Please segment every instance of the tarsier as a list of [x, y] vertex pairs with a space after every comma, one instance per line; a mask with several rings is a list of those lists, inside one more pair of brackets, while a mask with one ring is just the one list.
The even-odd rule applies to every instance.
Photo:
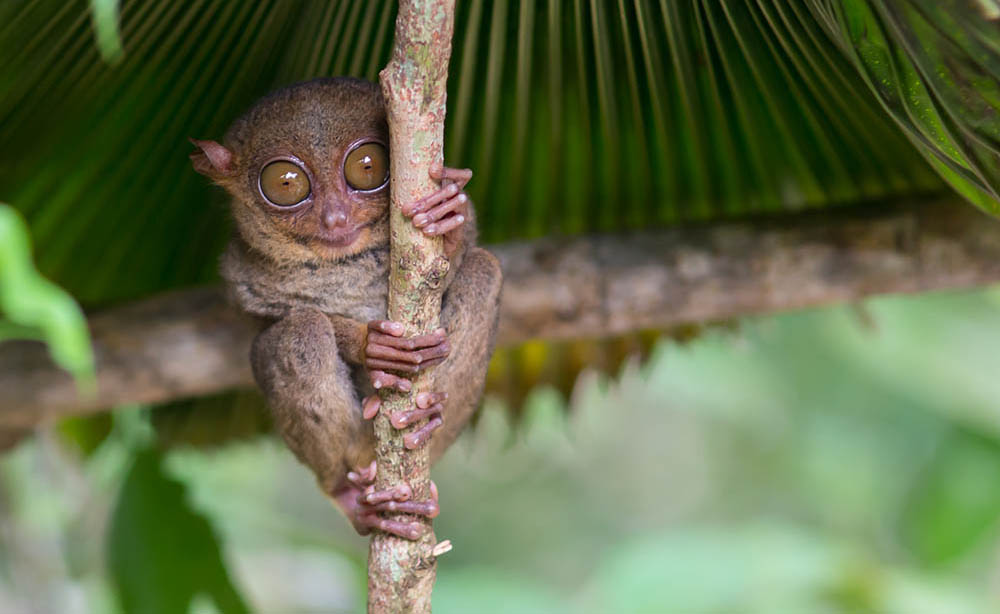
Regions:
[[385, 519], [380, 512], [397, 512], [434, 517], [438, 514], [437, 492], [432, 483], [432, 500], [414, 501], [407, 484], [390, 491], [375, 492], [374, 436], [371, 420], [381, 408], [377, 388], [412, 389], [411, 377], [433, 365], [430, 387], [415, 392], [416, 408], [390, 416], [392, 426], [401, 429], [426, 419], [426, 423], [404, 438], [407, 448], [429, 445], [433, 461], [456, 439], [480, 400], [496, 331], [501, 275], [497, 259], [477, 246], [474, 209], [463, 189], [472, 171], [437, 167], [428, 170], [440, 188], [427, 197], [403, 207], [403, 214], [428, 236], [441, 236], [450, 265], [441, 314], [443, 328], [417, 337], [404, 337], [402, 325], [386, 320], [389, 259], [388, 131], [383, 100], [377, 85], [356, 79], [338, 78], [304, 82], [277, 91], [260, 100], [230, 127], [222, 142], [192, 140], [199, 150], [191, 155], [194, 168], [230, 192], [237, 231], [222, 258], [221, 271], [232, 299], [246, 312], [261, 319], [263, 328], [252, 344], [251, 365], [256, 380], [271, 406], [277, 427], [293, 453], [316, 474], [320, 487], [336, 502], [362, 535], [376, 529], [411, 539], [419, 538], [421, 524]]

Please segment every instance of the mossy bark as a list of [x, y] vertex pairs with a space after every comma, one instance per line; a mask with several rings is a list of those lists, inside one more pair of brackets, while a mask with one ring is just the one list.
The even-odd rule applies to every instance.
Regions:
[[[399, 207], [434, 192], [437, 187], [428, 175], [431, 164], [442, 164], [447, 71], [454, 23], [454, 0], [400, 0], [392, 59], [379, 76], [387, 108], [390, 135], [391, 261], [388, 307], [388, 318], [404, 324], [407, 336], [429, 332], [438, 327], [443, 283], [449, 267], [440, 238], [428, 238], [403, 217]], [[369, 557], [369, 612], [430, 612], [436, 564], [432, 551], [436, 541], [429, 519], [399, 516], [427, 523], [426, 535], [415, 542], [378, 532], [371, 539]], [[428, 381], [426, 373], [415, 379], [411, 394], [383, 392], [383, 407], [375, 422], [377, 473], [376, 489], [386, 489], [405, 481], [411, 486], [416, 501], [430, 498], [429, 449], [406, 450], [402, 435], [423, 425], [417, 424], [402, 432], [391, 427], [387, 415], [413, 406], [413, 396]]]

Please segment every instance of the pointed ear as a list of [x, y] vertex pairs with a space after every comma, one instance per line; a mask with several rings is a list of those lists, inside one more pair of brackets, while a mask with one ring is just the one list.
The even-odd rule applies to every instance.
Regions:
[[193, 152], [190, 156], [194, 170], [213, 179], [219, 179], [230, 176], [234, 173], [232, 152], [222, 145], [214, 141], [206, 140], [189, 139], [191, 143], [197, 147], [199, 151]]

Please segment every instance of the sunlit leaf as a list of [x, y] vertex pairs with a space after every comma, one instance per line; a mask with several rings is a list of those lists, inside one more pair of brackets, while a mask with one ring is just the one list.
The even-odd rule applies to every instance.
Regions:
[[20, 215], [12, 208], [0, 202], [0, 341], [11, 338], [38, 338], [45, 341], [55, 362], [76, 376], [79, 382], [89, 385], [93, 377], [93, 358], [85, 318], [74, 300], [65, 292], [39, 275], [31, 261], [31, 250], [28, 229]]
[[119, 0], [90, 0], [91, 4], [92, 18], [98, 48], [104, 60], [113, 64], [120, 61], [122, 53], [122, 45], [118, 28], [118, 16]]
[[879, 102], [921, 152], [957, 191], [976, 205], [992, 213], [1000, 214], [1000, 24], [993, 3], [962, 0], [905, 0], [890, 2], [882, 0], [809, 0], [812, 11], [854, 63]]

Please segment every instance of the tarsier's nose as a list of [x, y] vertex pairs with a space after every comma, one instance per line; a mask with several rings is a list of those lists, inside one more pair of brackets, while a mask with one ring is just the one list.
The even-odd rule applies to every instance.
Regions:
[[335, 207], [326, 209], [323, 214], [323, 221], [324, 225], [327, 229], [332, 230], [343, 227], [347, 225], [348, 217], [346, 213], [342, 208]]

